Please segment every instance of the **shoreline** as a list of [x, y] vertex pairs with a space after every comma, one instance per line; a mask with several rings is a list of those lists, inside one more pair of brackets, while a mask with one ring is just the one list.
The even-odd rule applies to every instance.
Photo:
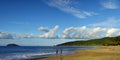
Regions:
[[[28, 59], [29, 60], [43, 60], [47, 58], [60, 57], [62, 57], [59, 55], [60, 56], [53, 55], [55, 56], [44, 57], [40, 58], [42, 57], [38, 58]], [[84, 49], [80, 49], [83, 50], [88, 50], [101, 48], [101, 46], [93, 46], [92, 48]], [[63, 55], [62, 56], [65, 56], [75, 54], [76, 51], [81, 50], [79, 49], [74, 51], [72, 52], [74, 53], [71, 53]]]
[[119, 55], [120, 57], [120, 46], [102, 46], [102, 47], [95, 49], [79, 50], [76, 50], [75, 53], [63, 56], [58, 56], [43, 58], [37, 58], [33, 60], [119, 60], [120, 59]]
[[[87, 46], [88, 48], [83, 49], [79, 49], [72, 51], [71, 52], [66, 54], [67, 53], [64, 53], [61, 55], [56, 56], [56, 55], [45, 57], [40, 58], [42, 57], [38, 58], [40, 57], [37, 58], [29, 59], [27, 60], [42, 60], [48, 58], [58, 57], [65, 56], [73, 54], [78, 50], [84, 50], [93, 49], [100, 48], [100, 46]], [[72, 47], [74, 47], [73, 45]], [[79, 45], [78, 47], [80, 47]], [[70, 47], [71, 47], [71, 46], [70, 45]], [[76, 47], [76, 46], [75, 45], [75, 47]], [[82, 47], [83, 47], [83, 46], [82, 45]], [[85, 47], [86, 47], [86, 46], [85, 45]]]

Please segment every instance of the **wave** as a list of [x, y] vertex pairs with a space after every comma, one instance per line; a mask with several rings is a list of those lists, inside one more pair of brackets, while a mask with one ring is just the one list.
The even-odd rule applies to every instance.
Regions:
[[[65, 55], [69, 54], [74, 53], [75, 50], [82, 49], [90, 49], [90, 47], [61, 47], [63, 46], [60, 47], [50, 47], [52, 46], [48, 47], [50, 46], [46, 47], [43, 46], [39, 47], [0, 47], [1, 51], [0, 49], [0, 60], [24, 60], [29, 59], [27, 60], [37, 58], [42, 58], [46, 57], [55, 56], [56, 52], [55, 53], [56, 49], [57, 48], [60, 50], [61, 48], [63, 51], [63, 55]], [[61, 51], [57, 52], [60, 53], [60, 52]]]
[[7, 55], [0, 55], [0, 60], [23, 60], [37, 58], [41, 58], [39, 57], [43, 58], [41, 57], [47, 57], [55, 54], [55, 52], [51, 52], [47, 53], [14, 53]]

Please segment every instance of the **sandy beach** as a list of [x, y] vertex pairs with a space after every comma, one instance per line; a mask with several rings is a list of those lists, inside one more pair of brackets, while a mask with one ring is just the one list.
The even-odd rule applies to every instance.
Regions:
[[85, 50], [78, 50], [74, 52], [76, 53], [64, 56], [60, 56], [52, 57], [41, 59], [35, 59], [38, 60], [120, 60], [120, 46], [103, 46], [103, 47], [95, 49]]

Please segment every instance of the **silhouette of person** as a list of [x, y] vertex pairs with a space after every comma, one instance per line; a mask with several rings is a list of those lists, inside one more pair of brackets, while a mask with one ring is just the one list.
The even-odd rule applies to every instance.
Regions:
[[56, 56], [58, 56], [58, 49], [56, 49]]
[[62, 49], [60, 49], [60, 60], [64, 60], [62, 58]]
[[62, 49], [60, 49], [60, 56], [62, 56]]

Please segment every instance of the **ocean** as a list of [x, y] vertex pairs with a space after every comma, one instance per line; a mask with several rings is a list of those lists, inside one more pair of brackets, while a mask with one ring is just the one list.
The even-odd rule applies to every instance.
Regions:
[[[75, 50], [81, 50], [95, 48], [92, 46], [12, 46], [14, 47], [8, 46], [0, 46], [0, 60], [28, 60], [37, 58], [41, 58], [55, 56], [56, 52], [56, 49], [58, 49], [58, 51], [60, 51], [61, 48], [63, 52], [63, 55], [71, 54], [74, 53]], [[59, 53], [61, 52], [59, 52], [57, 52]]]

